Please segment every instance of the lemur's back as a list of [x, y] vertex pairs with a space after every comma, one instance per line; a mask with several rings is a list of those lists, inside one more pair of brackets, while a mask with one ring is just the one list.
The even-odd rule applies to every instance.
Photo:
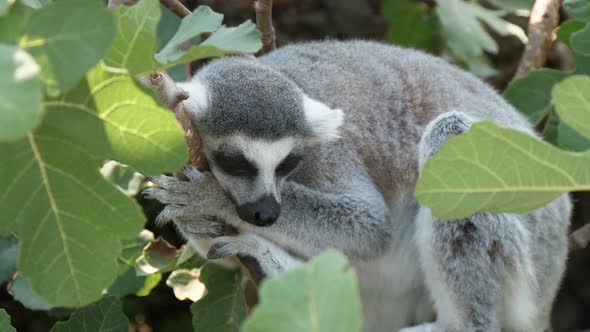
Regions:
[[293, 45], [281, 48], [261, 58], [262, 62], [287, 75], [310, 96], [344, 111], [346, 117], [344, 135], [344, 140], [355, 146], [373, 179], [379, 179], [381, 190], [390, 199], [395, 199], [400, 190], [411, 187], [417, 176], [416, 157], [416, 146], [422, 134], [424, 126], [440, 113], [456, 110], [474, 115], [478, 118], [490, 118], [499, 124], [531, 132], [529, 124], [490, 87], [474, 76], [440, 59], [416, 50], [404, 49], [368, 41], [326, 41]]

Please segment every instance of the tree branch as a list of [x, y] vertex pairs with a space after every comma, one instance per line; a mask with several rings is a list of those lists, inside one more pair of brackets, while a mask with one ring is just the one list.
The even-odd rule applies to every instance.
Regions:
[[273, 0], [258, 0], [254, 2], [254, 6], [256, 15], [256, 22], [258, 30], [262, 33], [262, 41], [263, 47], [260, 53], [266, 53], [275, 49], [276, 47], [276, 39], [275, 30], [272, 23], [272, 10]]
[[521, 59], [515, 76], [518, 77], [527, 73], [533, 69], [542, 67], [545, 63], [548, 52], [554, 39], [554, 31], [558, 25], [559, 21], [559, 9], [563, 0], [536, 0], [532, 9], [529, 20], [528, 33], [528, 41]]
[[191, 11], [186, 8], [179, 0], [160, 0], [160, 3], [169, 9], [181, 18], [183, 18], [191, 14]]
[[576, 251], [574, 250], [584, 249], [590, 242], [590, 223], [587, 224], [578, 229], [570, 234], [570, 251]]

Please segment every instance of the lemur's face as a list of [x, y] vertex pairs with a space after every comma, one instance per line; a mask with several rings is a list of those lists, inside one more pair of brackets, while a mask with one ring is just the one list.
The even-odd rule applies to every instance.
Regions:
[[341, 110], [331, 108], [325, 104], [308, 96], [288, 78], [256, 61], [236, 58], [215, 60], [200, 71], [191, 82], [178, 84], [191, 95], [184, 103], [201, 135], [205, 154], [215, 176], [233, 203], [240, 218], [246, 222], [259, 226], [269, 226], [279, 218], [281, 201], [281, 188], [285, 180], [302, 162], [304, 150], [316, 144], [332, 141], [339, 137], [339, 128], [343, 121], [343, 114]]
[[281, 203], [281, 188], [285, 180], [301, 163], [304, 151], [304, 145], [301, 139], [287, 137], [275, 140], [257, 139], [238, 134], [219, 139], [207, 140], [207, 155], [212, 171], [228, 196], [235, 206], [238, 214], [241, 219], [257, 226], [268, 226], [275, 222], [279, 216]]

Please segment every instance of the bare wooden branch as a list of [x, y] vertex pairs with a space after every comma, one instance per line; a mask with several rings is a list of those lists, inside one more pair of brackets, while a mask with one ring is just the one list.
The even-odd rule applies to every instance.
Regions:
[[261, 52], [262, 53], [266, 53], [275, 49], [276, 47], [276, 39], [275, 30], [272, 23], [272, 10], [273, 0], [257, 0], [254, 4], [255, 11], [256, 15], [256, 22], [258, 30], [262, 33], [262, 42], [263, 46]]
[[586, 248], [590, 240], [590, 223], [587, 224], [578, 229], [570, 234], [570, 251], [573, 251]]
[[191, 14], [191, 11], [187, 8], [178, 0], [160, 0], [160, 3], [169, 9], [181, 18], [183, 18]]
[[559, 9], [563, 0], [536, 0], [532, 9], [529, 20], [528, 33], [528, 41], [521, 59], [516, 73], [516, 77], [522, 76], [533, 69], [542, 67], [545, 63], [547, 55], [552, 43], [555, 38], [554, 31], [557, 27], [559, 22]]

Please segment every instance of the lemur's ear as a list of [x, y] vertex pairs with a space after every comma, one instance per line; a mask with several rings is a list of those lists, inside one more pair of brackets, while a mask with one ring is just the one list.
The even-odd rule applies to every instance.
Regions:
[[178, 86], [189, 93], [189, 98], [183, 102], [189, 113], [194, 120], [199, 121], [203, 115], [206, 111], [208, 106], [208, 94], [207, 87], [196, 78], [192, 80], [193, 81], [177, 83]]
[[344, 115], [342, 111], [343, 110], [330, 108], [329, 106], [304, 94], [303, 97], [303, 106], [307, 124], [309, 131], [309, 137], [312, 142], [327, 142], [335, 140], [340, 137], [340, 132], [339, 127], [344, 123]]

